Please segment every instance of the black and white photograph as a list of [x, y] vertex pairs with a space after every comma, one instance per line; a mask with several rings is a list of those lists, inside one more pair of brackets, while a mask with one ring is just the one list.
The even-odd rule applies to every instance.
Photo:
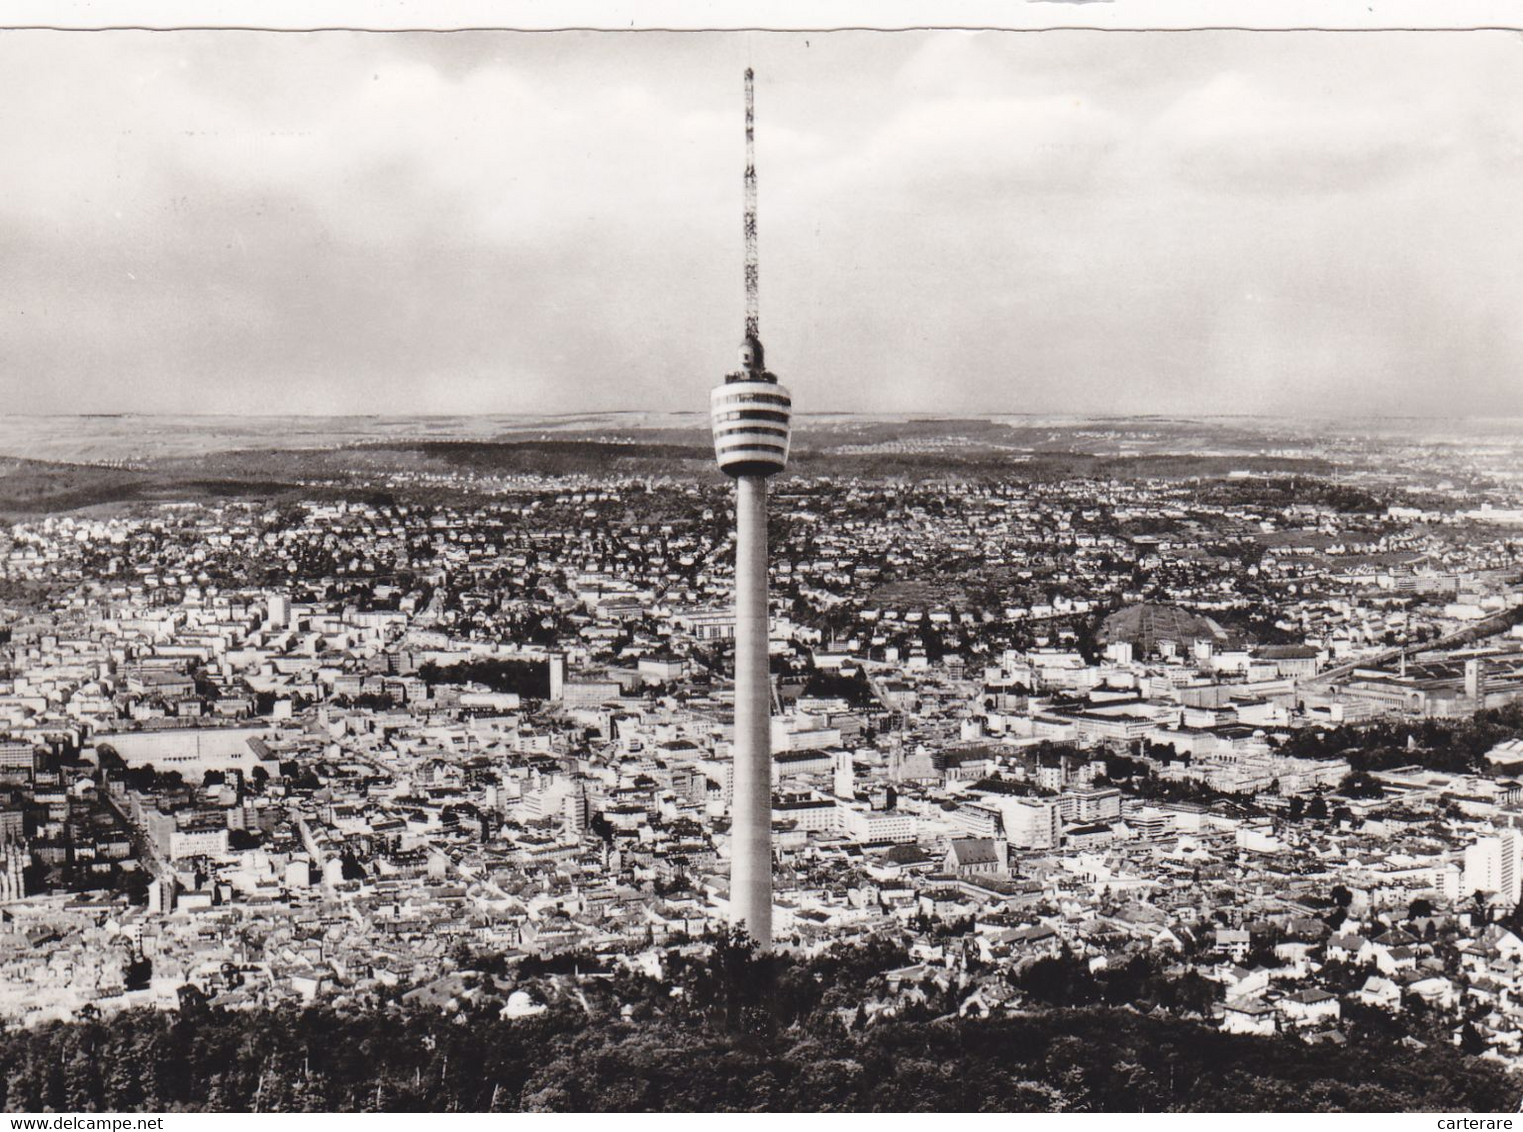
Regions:
[[835, 23], [692, 5], [684, 21], [432, 19], [418, 7], [337, 21], [129, 20], [86, 5], [80, 26], [1, 18], [0, 109], [0, 1098], [8, 1128], [188, 1131], [207, 1114], [391, 1114], [1016, 1112], [1110, 1127], [1123, 1114], [1431, 1113], [1440, 1128], [1512, 1129], [1523, 1093], [1523, 19], [1443, 25], [1329, 4], [1327, 27], [1226, 18], [1164, 27], [1132, 0], [1021, 1], [998, 26]]

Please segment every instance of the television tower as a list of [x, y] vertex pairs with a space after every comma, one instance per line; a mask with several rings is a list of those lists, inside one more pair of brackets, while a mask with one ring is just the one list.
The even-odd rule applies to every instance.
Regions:
[[739, 353], [740, 367], [711, 391], [711, 410], [715, 454], [721, 470], [736, 480], [736, 603], [731, 890], [732, 921], [743, 928], [763, 951], [771, 946], [772, 889], [771, 826], [771, 731], [768, 629], [767, 477], [785, 469], [790, 443], [791, 397], [766, 368], [759, 333], [757, 226], [757, 185], [754, 154], [754, 75], [749, 67], [745, 73], [744, 271], [745, 329]]

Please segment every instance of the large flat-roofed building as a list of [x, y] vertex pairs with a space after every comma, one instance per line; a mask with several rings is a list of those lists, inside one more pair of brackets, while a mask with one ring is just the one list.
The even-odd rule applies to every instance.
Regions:
[[838, 828], [837, 802], [833, 799], [802, 798], [798, 799], [774, 799], [771, 806], [771, 822], [776, 823], [789, 822], [806, 831], [832, 831]]
[[0, 769], [32, 769], [34, 764], [34, 747], [29, 743], [14, 741], [0, 741]]
[[1254, 658], [1274, 665], [1279, 676], [1307, 677], [1315, 675], [1322, 657], [1320, 650], [1309, 646], [1299, 645], [1266, 645], [1256, 650]]
[[179, 671], [147, 668], [141, 668], [125, 673], [125, 688], [133, 694], [169, 698], [176, 698], [193, 695], [196, 690], [194, 679], [188, 675]]
[[962, 801], [951, 815], [951, 823], [973, 837], [989, 838], [1003, 835], [1003, 824], [1000, 810], [986, 800], [974, 801]]
[[159, 771], [177, 770], [186, 778], [199, 777], [209, 770], [239, 770], [246, 774], [262, 763], [273, 775], [278, 765], [265, 743], [272, 733], [266, 727], [253, 728], [180, 728], [150, 731], [107, 733], [96, 736], [92, 745], [97, 748], [110, 747], [129, 766], [150, 766]]
[[1072, 726], [1079, 743], [1086, 746], [1105, 741], [1129, 742], [1143, 738], [1160, 723], [1163, 712], [1148, 709], [1136, 704], [1120, 704], [1100, 707], [1072, 709], [1049, 709], [1044, 715], [1050, 719]]
[[569, 710], [580, 707], [595, 707], [621, 698], [623, 694], [623, 686], [615, 680], [568, 680], [563, 683], [561, 689], [561, 700]]
[[834, 753], [828, 750], [814, 750], [792, 751], [785, 750], [772, 756], [772, 775], [774, 783], [784, 778], [804, 775], [832, 773], [835, 765]]
[[838, 811], [842, 832], [854, 840], [865, 843], [880, 842], [892, 842], [903, 843], [916, 841], [917, 836], [917, 821], [914, 815], [896, 810], [888, 811], [876, 811], [864, 806], [839, 806]]
[[1068, 792], [1060, 796], [1058, 801], [1063, 820], [1085, 824], [1112, 820], [1120, 817], [1122, 796], [1119, 789], [1113, 787]]
[[731, 609], [698, 609], [674, 613], [672, 620], [675, 624], [689, 633], [696, 639], [702, 641], [731, 639], [735, 636], [736, 624], [735, 610]]
[[218, 827], [210, 825], [200, 825], [187, 828], [177, 828], [170, 833], [168, 841], [168, 857], [173, 860], [199, 856], [219, 856], [227, 854], [229, 832], [226, 827]]

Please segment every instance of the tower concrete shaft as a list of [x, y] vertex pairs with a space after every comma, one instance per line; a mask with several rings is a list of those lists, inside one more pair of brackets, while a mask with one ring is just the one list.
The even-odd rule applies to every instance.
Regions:
[[744, 928], [761, 949], [769, 948], [772, 936], [771, 781], [771, 705], [768, 654], [767, 513], [767, 479], [757, 474], [736, 478], [736, 586], [735, 689], [731, 855], [732, 922]]

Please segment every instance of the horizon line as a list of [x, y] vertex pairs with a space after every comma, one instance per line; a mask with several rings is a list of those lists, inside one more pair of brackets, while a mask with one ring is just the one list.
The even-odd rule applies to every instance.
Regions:
[[[1464, 414], [1387, 413], [1333, 414], [1311, 411], [1293, 412], [1131, 412], [1100, 410], [1001, 411], [995, 410], [938, 411], [930, 409], [894, 410], [844, 409], [798, 412], [801, 417], [843, 417], [854, 416], [943, 421], [983, 421], [1006, 418], [1019, 419], [1062, 418], [1096, 420], [1315, 420], [1331, 423], [1342, 421], [1523, 421], [1523, 411], [1516, 415], [1482, 413]], [[132, 419], [183, 418], [213, 420], [439, 420], [509, 418], [532, 420], [563, 420], [593, 416], [690, 416], [706, 420], [708, 413], [698, 409], [594, 408], [556, 412], [509, 411], [351, 412], [315, 412], [293, 411], [274, 413], [133, 410], [61, 412], [12, 411], [5, 415], [15, 419]]]

